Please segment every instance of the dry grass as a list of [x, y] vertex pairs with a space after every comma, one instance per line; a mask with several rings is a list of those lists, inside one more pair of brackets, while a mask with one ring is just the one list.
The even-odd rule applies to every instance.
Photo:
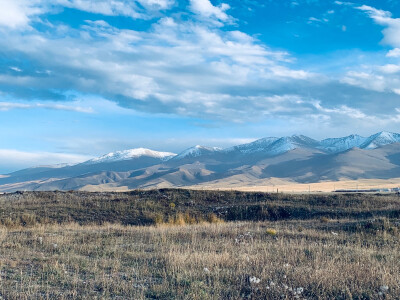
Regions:
[[[242, 222], [177, 226], [135, 227], [112, 224], [81, 226], [75, 223], [60, 225], [38, 225], [16, 229], [0, 228], [0, 254], [1, 270], [0, 293], [4, 299], [84, 299], [244, 299], [400, 299], [400, 248], [398, 231], [394, 230], [398, 225], [395, 220], [377, 219], [362, 224], [349, 219], [321, 224], [320, 220], [264, 222], [250, 223]], [[276, 232], [271, 235], [267, 230]]]
[[359, 299], [400, 299], [400, 198], [395, 195], [295, 195], [209, 191], [171, 190], [155, 190], [124, 193], [42, 192], [0, 195], [0, 296], [4, 299]]
[[[222, 180], [218, 180], [214, 182], [208, 182], [193, 186], [186, 187], [190, 189], [225, 190], [230, 190], [232, 189], [247, 192], [253, 192], [257, 191], [262, 192], [275, 192], [277, 191], [287, 193], [310, 193], [330, 192], [341, 189], [347, 190], [356, 189], [372, 189], [395, 188], [400, 186], [400, 178], [384, 179], [367, 179], [351, 180], [343, 179], [336, 181], [324, 181], [313, 183], [299, 183], [279, 178], [260, 179], [244, 182], [240, 175], [234, 176]], [[98, 192], [104, 187], [98, 187]]]

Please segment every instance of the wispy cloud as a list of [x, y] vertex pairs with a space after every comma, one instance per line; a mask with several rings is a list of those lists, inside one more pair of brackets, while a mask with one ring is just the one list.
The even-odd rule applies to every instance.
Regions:
[[40, 108], [54, 110], [70, 111], [84, 113], [94, 113], [93, 109], [89, 107], [85, 107], [70, 105], [59, 104], [43, 103], [27, 103], [5, 102], [0, 102], [0, 111], [7, 111], [15, 109], [36, 109]]
[[[400, 64], [389, 63], [382, 65], [370, 64], [361, 65], [357, 70], [348, 71], [340, 81], [347, 84], [361, 87], [365, 89], [380, 92], [389, 92], [398, 95], [398, 88], [400, 84], [400, 78], [399, 74], [400, 70]], [[386, 55], [386, 57], [394, 59], [395, 58], [400, 57], [400, 49], [395, 47], [400, 46], [400, 19], [393, 18], [391, 12], [382, 10], [366, 5], [356, 6], [354, 8], [365, 13], [376, 23], [384, 27], [383, 32], [384, 38], [382, 42], [395, 48], [389, 51]]]
[[134, 1], [126, 0], [116, 0], [112, 1], [102, 0], [93, 1], [89, 0], [57, 0], [56, 4], [66, 7], [99, 14], [111, 16], [125, 16], [130, 17], [136, 19], [145, 19], [151, 17], [152, 12], [169, 9], [174, 3], [174, 0], [138, 0]]
[[0, 164], [3, 170], [7, 170], [4, 172], [35, 166], [47, 165], [51, 165], [65, 163], [71, 163], [69, 164], [79, 163], [87, 160], [93, 157], [83, 155], [75, 154], [58, 153], [46, 152], [30, 152], [22, 151], [11, 149], [0, 149]]
[[[342, 105], [339, 107], [329, 108], [323, 107], [319, 101], [315, 101], [314, 104], [315, 108], [319, 111], [324, 113], [333, 114], [339, 114], [355, 119], [362, 119], [366, 120], [367, 119], [372, 119], [368, 116], [364, 113], [358, 109], [353, 108], [349, 107], [346, 105]], [[373, 120], [375, 118], [373, 117], [372, 117]]]
[[223, 25], [219, 22], [228, 22], [234, 19], [225, 12], [230, 8], [229, 4], [223, 3], [218, 6], [214, 6], [209, 0], [190, 0], [190, 9], [201, 17], [208, 20], [213, 21], [219, 25]]
[[9, 67], [10, 69], [16, 72], [22, 72], [22, 70], [20, 68], [12, 66], [13, 67]]
[[48, 12], [51, 12], [57, 9], [68, 8], [109, 16], [124, 16], [136, 19], [148, 19], [158, 15], [159, 11], [167, 10], [175, 4], [174, 0], [113, 0], [114, 1], [99, 0], [95, 1], [91, 0], [57, 0], [53, 1], [41, 0], [0, 0], [0, 26], [6, 27], [12, 29], [23, 29], [30, 28], [30, 24], [33, 19], [39, 21], [38, 17]]
[[365, 12], [378, 24], [385, 26], [385, 29], [383, 30], [384, 38], [383, 42], [391, 46], [396, 47], [400, 47], [400, 18], [393, 18], [391, 12], [378, 9], [367, 5], [363, 5], [356, 8]]

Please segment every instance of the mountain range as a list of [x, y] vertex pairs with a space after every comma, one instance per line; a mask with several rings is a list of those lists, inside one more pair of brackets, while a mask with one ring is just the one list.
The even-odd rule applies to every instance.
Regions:
[[296, 183], [308, 183], [326, 181], [369, 179], [387, 179], [400, 177], [400, 133], [380, 132], [368, 137], [353, 135], [340, 138], [331, 138], [320, 141], [301, 135], [295, 135], [287, 137], [272, 137], [260, 139], [253, 142], [224, 149], [213, 147], [195, 146], [180, 153], [160, 152], [142, 148], [114, 152], [74, 165], [41, 166], [26, 169], [0, 176], [0, 191], [9, 192], [20, 190], [111, 190], [145, 188], [176, 187], [207, 185], [238, 187], [242, 185], [252, 185], [267, 184], [272, 179], [280, 179]]

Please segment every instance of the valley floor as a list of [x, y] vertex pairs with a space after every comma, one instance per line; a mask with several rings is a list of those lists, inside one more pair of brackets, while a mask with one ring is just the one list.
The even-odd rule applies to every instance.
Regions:
[[[260, 180], [244, 181], [240, 179], [231, 178], [230, 180], [224, 180], [204, 183], [196, 185], [179, 187], [179, 188], [203, 190], [233, 190], [247, 192], [266, 192], [303, 193], [329, 193], [336, 190], [377, 189], [381, 189], [396, 188], [400, 187], [400, 178], [384, 179], [366, 179], [352, 180], [326, 181], [311, 183], [300, 183], [278, 178], [271, 178], [264, 180]], [[87, 185], [80, 189], [81, 191], [98, 192], [125, 192], [131, 190], [126, 186], [115, 186], [111, 184], [102, 184], [98, 185]], [[149, 189], [160, 188], [176, 188], [174, 185], [163, 183], [158, 185], [149, 187]]]
[[329, 181], [325, 181], [313, 183], [300, 183], [289, 181], [282, 179], [273, 178], [263, 182], [262, 181], [258, 181], [253, 184], [241, 184], [237, 182], [223, 183], [216, 182], [211, 184], [207, 184], [188, 187], [193, 189], [229, 190], [231, 189], [239, 191], [248, 192], [254, 191], [263, 192], [278, 192], [276, 191], [287, 193], [305, 193], [309, 192], [314, 193], [320, 193], [318, 192], [329, 193], [338, 190], [354, 190], [363, 189], [367, 190], [372, 189], [387, 189], [400, 187], [400, 178], [386, 179], [367, 179], [351, 180]]

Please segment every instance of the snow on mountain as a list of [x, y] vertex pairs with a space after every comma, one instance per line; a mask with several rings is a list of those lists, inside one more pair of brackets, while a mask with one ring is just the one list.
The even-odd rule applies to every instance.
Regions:
[[321, 144], [320, 149], [326, 150], [327, 152], [336, 153], [345, 151], [350, 149], [356, 147], [360, 148], [362, 144], [366, 141], [367, 138], [357, 135], [352, 134], [348, 136], [340, 138], [330, 138], [322, 140], [320, 144]]
[[100, 157], [89, 160], [84, 164], [89, 164], [106, 163], [127, 160], [135, 158], [144, 157], [157, 158], [161, 160], [167, 160], [177, 155], [175, 153], [154, 151], [149, 149], [141, 148], [133, 149], [128, 150], [118, 151], [106, 154]]
[[294, 136], [280, 138], [278, 140], [271, 144], [268, 150], [268, 154], [273, 155], [278, 155], [299, 148], [316, 148], [319, 144], [319, 142], [303, 135], [292, 135]]
[[365, 149], [373, 149], [386, 145], [400, 142], [400, 134], [396, 133], [387, 132], [383, 131], [373, 135], [366, 139], [366, 140], [360, 147], [360, 148]]
[[249, 154], [253, 153], [266, 151], [271, 145], [272, 144], [280, 138], [273, 137], [269, 137], [267, 138], [263, 138], [250, 143], [240, 145], [231, 147], [224, 150], [222, 151], [227, 152], [229, 152], [238, 151], [244, 154]]
[[238, 151], [246, 155], [256, 153], [263, 153], [270, 156], [278, 155], [298, 148], [314, 148], [318, 146], [319, 142], [308, 137], [301, 135], [292, 135], [294, 136], [280, 138], [272, 137], [260, 139], [250, 143], [232, 147], [223, 151], [228, 152]]
[[39, 165], [32, 168], [47, 168], [54, 169], [68, 167], [76, 165], [76, 163], [59, 163], [61, 164], [47, 165]]
[[207, 147], [199, 145], [196, 145], [196, 146], [189, 148], [185, 150], [173, 158], [174, 160], [181, 159], [189, 157], [197, 157], [221, 151], [221, 148], [215, 147]]

